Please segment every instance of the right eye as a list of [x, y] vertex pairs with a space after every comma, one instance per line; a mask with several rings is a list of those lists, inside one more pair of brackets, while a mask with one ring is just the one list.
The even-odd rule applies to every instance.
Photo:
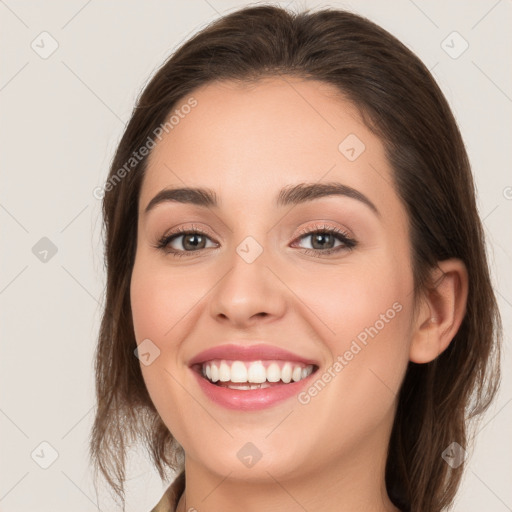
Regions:
[[[166, 235], [160, 239], [156, 247], [175, 256], [183, 256], [191, 252], [196, 252], [209, 247], [205, 247], [210, 237], [205, 233], [199, 230], [193, 229], [186, 229], [180, 228], [174, 232]], [[172, 247], [172, 244], [181, 245], [182, 248]], [[181, 239], [181, 242], [175, 243]]]

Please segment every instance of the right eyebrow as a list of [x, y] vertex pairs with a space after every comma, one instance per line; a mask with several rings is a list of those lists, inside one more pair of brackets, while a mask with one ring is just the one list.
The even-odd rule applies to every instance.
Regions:
[[143, 213], [147, 214], [150, 210], [154, 208], [159, 204], [166, 202], [175, 202], [193, 204], [204, 207], [218, 207], [218, 204], [215, 192], [213, 190], [205, 188], [190, 188], [179, 188], [169, 189], [167, 188], [162, 190], [154, 196], [146, 207]]

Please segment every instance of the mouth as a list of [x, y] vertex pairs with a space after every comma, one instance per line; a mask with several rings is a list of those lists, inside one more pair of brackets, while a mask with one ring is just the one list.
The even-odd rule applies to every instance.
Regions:
[[312, 381], [314, 373], [318, 371], [320, 363], [309, 356], [294, 353], [279, 346], [262, 343], [247, 345], [240, 343], [231, 343], [212, 347], [197, 354], [187, 364], [196, 378], [201, 390], [210, 401], [224, 408], [248, 413], [272, 407], [291, 399]]
[[307, 364], [296, 361], [274, 360], [258, 360], [250, 361], [218, 359], [214, 359], [191, 365], [191, 369], [208, 382], [216, 386], [230, 389], [247, 391], [282, 386], [295, 383], [308, 378], [320, 368], [315, 364]]

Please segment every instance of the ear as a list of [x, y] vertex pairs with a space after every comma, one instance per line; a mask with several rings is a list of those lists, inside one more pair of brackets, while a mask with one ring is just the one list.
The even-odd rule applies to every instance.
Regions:
[[437, 266], [432, 272], [429, 287], [424, 292], [414, 324], [409, 359], [415, 363], [427, 363], [432, 361], [446, 349], [459, 329], [465, 314], [468, 291], [468, 278], [466, 266], [461, 260], [455, 258], [438, 262]]

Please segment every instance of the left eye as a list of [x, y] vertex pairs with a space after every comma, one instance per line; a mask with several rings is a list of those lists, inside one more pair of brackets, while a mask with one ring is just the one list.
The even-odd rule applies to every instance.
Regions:
[[[345, 236], [337, 235], [332, 231], [316, 231], [301, 236], [299, 239], [310, 239], [311, 241], [309, 249], [319, 250], [332, 249], [341, 245], [346, 245], [347, 240]], [[337, 240], [339, 242], [338, 246], [334, 246]]]

